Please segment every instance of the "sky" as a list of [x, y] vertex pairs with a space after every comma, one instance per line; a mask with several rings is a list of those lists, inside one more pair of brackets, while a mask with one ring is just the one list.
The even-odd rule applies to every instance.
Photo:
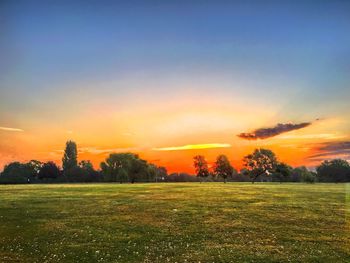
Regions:
[[242, 168], [242, 158], [256, 148], [267, 148], [273, 150], [280, 160], [295, 166], [303, 165], [314, 167], [324, 160], [336, 158], [350, 159], [350, 1], [340, 1], [160, 1], [0, 1], [0, 168], [12, 161], [37, 159], [43, 161], [53, 160], [60, 164], [66, 140], [72, 139], [78, 144], [79, 158], [91, 160], [96, 168], [111, 152], [134, 152], [149, 161], [167, 167], [170, 172], [193, 172], [193, 155], [202, 154], [213, 164], [218, 154], [225, 154], [237, 169]]

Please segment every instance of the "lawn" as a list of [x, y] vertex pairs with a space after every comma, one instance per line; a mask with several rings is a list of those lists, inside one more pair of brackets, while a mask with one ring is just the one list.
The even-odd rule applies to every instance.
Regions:
[[162, 184], [66, 184], [44, 185], [0, 185], [0, 262], [206, 262], [350, 262], [350, 232], [349, 219], [350, 185], [340, 184], [297, 184], [201, 183]]

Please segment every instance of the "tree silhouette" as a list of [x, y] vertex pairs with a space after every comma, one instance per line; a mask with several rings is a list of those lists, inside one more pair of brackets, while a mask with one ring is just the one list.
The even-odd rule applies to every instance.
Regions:
[[291, 177], [292, 171], [293, 168], [288, 165], [287, 164], [282, 162], [278, 162], [276, 165], [275, 169], [273, 172], [273, 178], [281, 183], [284, 181], [289, 181], [287, 180]]
[[104, 177], [106, 181], [118, 181], [121, 183], [129, 180], [132, 184], [136, 181], [153, 181], [155, 174], [146, 160], [140, 159], [138, 155], [130, 153], [111, 153], [106, 161], [101, 163], [100, 166]]
[[244, 166], [247, 170], [252, 179], [252, 183], [254, 183], [259, 176], [263, 175], [267, 175], [271, 173], [276, 169], [277, 161], [275, 154], [270, 150], [266, 149], [256, 149], [253, 153], [248, 155], [244, 157], [243, 162], [244, 162]]
[[316, 168], [318, 176], [320, 181], [325, 182], [349, 182], [350, 180], [350, 167], [349, 163], [345, 160], [339, 159], [333, 159], [335, 160], [328, 161], [324, 161], [321, 165]]
[[219, 155], [216, 160], [216, 161], [214, 165], [214, 173], [215, 175], [223, 178], [226, 184], [227, 178], [232, 176], [234, 170], [227, 157], [228, 156], [223, 155]]
[[48, 162], [43, 164], [42, 168], [40, 170], [38, 175], [39, 179], [55, 179], [59, 177], [61, 173], [59, 168], [54, 162], [50, 161]]
[[77, 167], [77, 146], [75, 142], [71, 141], [67, 141], [66, 144], [66, 145], [63, 158], [62, 160], [63, 168], [64, 173], [68, 171], [70, 169]]
[[33, 181], [37, 175], [37, 170], [35, 170], [35, 167], [31, 165], [32, 161], [27, 163], [13, 162], [6, 165], [5, 166], [3, 171], [1, 174], [0, 181], [4, 183], [29, 183]]
[[194, 161], [194, 165], [197, 177], [204, 178], [209, 176], [210, 174], [207, 161], [206, 161], [204, 156], [200, 155], [198, 155], [193, 158]]

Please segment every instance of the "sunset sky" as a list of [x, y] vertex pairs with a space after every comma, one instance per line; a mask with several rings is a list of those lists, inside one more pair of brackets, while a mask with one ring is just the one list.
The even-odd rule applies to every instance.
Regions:
[[180, 171], [193, 172], [192, 159], [195, 154], [204, 154], [211, 163], [219, 153], [226, 154], [237, 169], [241, 168], [243, 156], [259, 146], [273, 150], [281, 160], [293, 165], [315, 166], [323, 160], [340, 157], [350, 161], [350, 1], [108, 1], [0, 1], [0, 170], [6, 163], [16, 160], [22, 161], [37, 159], [42, 161], [53, 160], [60, 164], [66, 140], [75, 140], [79, 148], [79, 159], [90, 159], [97, 169], [101, 161], [111, 152], [133, 152], [150, 161], [167, 167], [170, 172]]

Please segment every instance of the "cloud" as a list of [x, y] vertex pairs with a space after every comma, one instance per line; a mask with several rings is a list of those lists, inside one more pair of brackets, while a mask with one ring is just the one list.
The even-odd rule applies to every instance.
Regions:
[[307, 158], [315, 160], [324, 159], [322, 160], [327, 159], [342, 158], [349, 159], [350, 157], [350, 141], [342, 141], [338, 142], [327, 142], [323, 143], [313, 149], [319, 153], [317, 153]]
[[269, 128], [260, 128], [250, 133], [241, 133], [237, 135], [239, 137], [243, 139], [250, 140], [265, 139], [276, 136], [280, 134], [295, 130], [301, 129], [309, 126], [313, 123], [310, 122], [306, 122], [297, 124], [288, 123], [284, 124], [280, 123], [273, 127]]
[[17, 128], [4, 127], [0, 127], [0, 130], [14, 132], [23, 132], [24, 130]]
[[151, 150], [158, 151], [169, 151], [186, 150], [203, 149], [222, 148], [228, 148], [232, 146], [230, 144], [216, 143], [212, 143], [210, 144], [195, 144], [179, 146], [175, 146], [158, 148], [154, 148]]
[[344, 138], [346, 137], [345, 135], [341, 135], [329, 133], [325, 133], [321, 134], [307, 134], [299, 135], [295, 134], [285, 135], [278, 137], [281, 139], [327, 139], [332, 140]]
[[79, 153], [83, 153], [98, 154], [114, 153], [127, 152], [135, 152], [140, 151], [140, 148], [113, 148], [101, 149], [94, 147], [81, 147], [78, 149]]

